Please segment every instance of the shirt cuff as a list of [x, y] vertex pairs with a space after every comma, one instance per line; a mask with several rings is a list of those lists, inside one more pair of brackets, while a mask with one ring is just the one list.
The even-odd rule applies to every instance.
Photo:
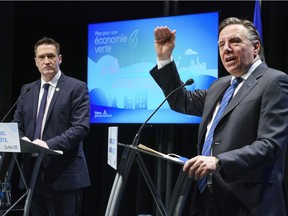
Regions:
[[164, 60], [158, 60], [158, 57], [157, 60], [157, 65], [158, 69], [161, 69], [162, 68], [173, 61], [173, 59], [171, 55], [170, 59]]

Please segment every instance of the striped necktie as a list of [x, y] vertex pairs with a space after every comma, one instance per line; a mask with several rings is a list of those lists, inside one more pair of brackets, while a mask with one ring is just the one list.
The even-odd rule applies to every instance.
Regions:
[[[210, 130], [204, 143], [202, 151], [202, 155], [207, 156], [211, 156], [211, 146], [213, 142], [213, 137], [214, 131], [224, 111], [231, 99], [234, 93], [234, 92], [238, 85], [242, 80], [242, 78], [240, 77], [234, 79], [231, 85], [226, 91], [221, 101], [220, 106], [212, 124]], [[206, 186], [207, 182], [207, 176], [204, 177], [198, 180], [198, 186], [202, 194]]]

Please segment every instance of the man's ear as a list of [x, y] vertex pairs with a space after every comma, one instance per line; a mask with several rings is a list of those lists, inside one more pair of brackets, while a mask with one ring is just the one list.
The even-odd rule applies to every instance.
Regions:
[[62, 56], [61, 54], [58, 56], [59, 60], [60, 65], [62, 62]]

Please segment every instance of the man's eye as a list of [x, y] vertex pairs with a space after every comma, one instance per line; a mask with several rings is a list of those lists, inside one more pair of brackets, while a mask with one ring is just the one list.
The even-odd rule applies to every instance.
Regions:
[[55, 56], [53, 55], [47, 55], [47, 58], [50, 59], [50, 60], [55, 58]]
[[234, 44], [242, 42], [238, 39], [235, 39], [231, 41], [231, 43], [235, 43]]
[[46, 57], [50, 60], [56, 59], [55, 58], [56, 56], [52, 54], [51, 55], [39, 56], [38, 55], [38, 59], [41, 61], [43, 61], [47, 58]]

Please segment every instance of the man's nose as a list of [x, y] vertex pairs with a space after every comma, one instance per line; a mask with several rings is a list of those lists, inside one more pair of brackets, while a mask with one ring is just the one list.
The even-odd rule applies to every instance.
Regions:
[[224, 45], [223, 51], [226, 53], [228, 53], [232, 51], [232, 49], [229, 43], [228, 43]]
[[46, 64], [51, 62], [48, 56], [45, 56], [45, 57], [43, 61], [45, 64]]

